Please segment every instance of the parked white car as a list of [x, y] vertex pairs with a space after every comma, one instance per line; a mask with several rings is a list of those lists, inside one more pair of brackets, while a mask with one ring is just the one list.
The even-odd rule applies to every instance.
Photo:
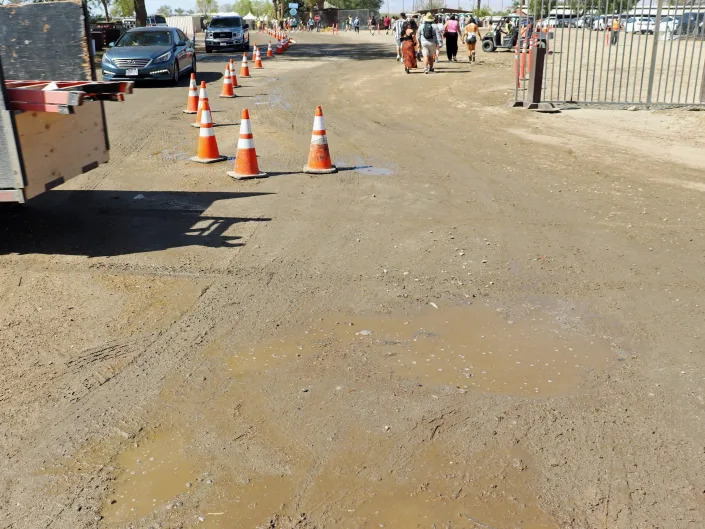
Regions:
[[653, 33], [655, 28], [655, 18], [651, 17], [629, 17], [624, 25], [625, 32], [630, 33]]
[[662, 17], [661, 22], [659, 26], [659, 32], [667, 38], [671, 38], [679, 33], [680, 27], [680, 21], [674, 17], [667, 16], [669, 17]]
[[593, 20], [592, 29], [596, 31], [604, 31], [606, 27], [606, 18], [603, 14]]

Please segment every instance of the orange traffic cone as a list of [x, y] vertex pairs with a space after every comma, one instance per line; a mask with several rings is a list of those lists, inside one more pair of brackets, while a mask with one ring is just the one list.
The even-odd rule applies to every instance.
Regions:
[[250, 76], [246, 53], [243, 53], [243, 55], [241, 67], [240, 72], [240, 76], [245, 78], [249, 78]]
[[337, 168], [332, 164], [329, 151], [322, 110], [322, 106], [316, 106], [315, 113], [308, 164], [303, 169], [303, 173], [325, 174], [337, 172]]
[[282, 44], [280, 40], [278, 40], [277, 43], [276, 50], [276, 54], [279, 55], [283, 53], [283, 49]]
[[206, 99], [201, 110], [201, 117], [197, 155], [190, 160], [201, 163], [211, 163], [221, 161], [227, 158], [220, 155], [214, 133], [210, 107], [207, 99]]
[[191, 125], [193, 127], [200, 127], [201, 117], [203, 107], [204, 103], [208, 102], [208, 97], [206, 89], [206, 82], [202, 80], [199, 93], [198, 108], [197, 112], [196, 119]]
[[248, 109], [243, 109], [241, 116], [241, 124], [234, 170], [226, 173], [234, 179], [243, 179], [263, 177], [267, 174], [259, 171], [257, 158], [249, 116]]
[[194, 114], [198, 112], [198, 100], [199, 102], [198, 89], [196, 83], [196, 78], [194, 73], [192, 73], [190, 79], [189, 89], [187, 101], [187, 108], [182, 112], [189, 114]]
[[271, 46], [271, 42], [268, 42], [266, 57], [272, 57], [274, 56], [273, 51]]
[[231, 78], [229, 65], [230, 64], [226, 63], [224, 73], [224, 78], [223, 82], [222, 91], [219, 97], [226, 98], [234, 98], [235, 96], [233, 89], [232, 78]]
[[259, 48], [256, 48], [256, 50], [254, 66], [255, 69], [261, 69], [263, 68], [263, 64], [261, 58], [259, 50]]
[[235, 69], [234, 60], [231, 58], [229, 62], [229, 67], [231, 75], [231, 80], [233, 87], [233, 88], [237, 88], [241, 85], [238, 84], [237, 77], [235, 73]]

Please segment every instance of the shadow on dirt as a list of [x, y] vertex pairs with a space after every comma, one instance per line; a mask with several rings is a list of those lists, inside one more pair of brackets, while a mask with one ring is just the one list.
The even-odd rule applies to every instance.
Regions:
[[310, 58], [331, 58], [335, 57], [361, 61], [393, 58], [396, 54], [393, 40], [386, 39], [384, 42], [376, 43], [361, 42], [317, 43], [298, 43], [290, 48], [284, 56], [285, 59], [294, 60], [306, 60]]
[[[271, 58], [263, 57], [263, 61], [294, 60], [308, 60], [312, 58], [334, 58], [360, 60], [372, 60], [395, 57], [394, 41], [387, 37], [383, 42], [378, 43], [360, 42], [342, 42], [332, 43], [328, 42], [312, 43], [298, 43], [290, 47], [285, 54]], [[206, 56], [199, 54], [197, 58], [199, 63], [205, 62], [212, 63], [226, 63], [233, 57], [239, 67], [243, 52], [237, 53], [211, 54]], [[265, 44], [259, 44], [260, 51], [266, 51], [267, 40], [263, 39]], [[248, 53], [248, 62], [251, 57]]]
[[256, 192], [179, 192], [157, 191], [72, 191], [52, 190], [21, 206], [0, 209], [0, 255], [13, 253], [26, 254], [30, 253], [72, 255], [80, 255], [89, 257], [110, 256], [156, 251], [187, 246], [228, 247], [245, 246], [240, 236], [229, 234], [236, 224], [248, 222], [268, 222], [271, 218], [219, 217], [202, 214], [216, 201], [253, 197], [272, 194]]

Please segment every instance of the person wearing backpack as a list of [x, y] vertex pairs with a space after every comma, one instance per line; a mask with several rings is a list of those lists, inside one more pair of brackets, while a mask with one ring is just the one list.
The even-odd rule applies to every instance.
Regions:
[[482, 38], [477, 24], [472, 17], [468, 19], [468, 24], [463, 29], [463, 39], [467, 46], [468, 58], [469, 62], [475, 62], [475, 50], [477, 42], [481, 42]]
[[434, 72], [434, 62], [436, 50], [442, 46], [442, 35], [440, 31], [434, 23], [434, 16], [429, 12], [424, 17], [418, 32], [418, 38], [422, 53], [424, 68], [424, 73]]

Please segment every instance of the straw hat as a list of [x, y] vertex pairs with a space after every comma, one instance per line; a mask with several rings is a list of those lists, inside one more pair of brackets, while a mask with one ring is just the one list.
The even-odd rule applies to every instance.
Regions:
[[434, 22], [434, 16], [429, 12], [424, 16], [423, 21], [426, 22]]

